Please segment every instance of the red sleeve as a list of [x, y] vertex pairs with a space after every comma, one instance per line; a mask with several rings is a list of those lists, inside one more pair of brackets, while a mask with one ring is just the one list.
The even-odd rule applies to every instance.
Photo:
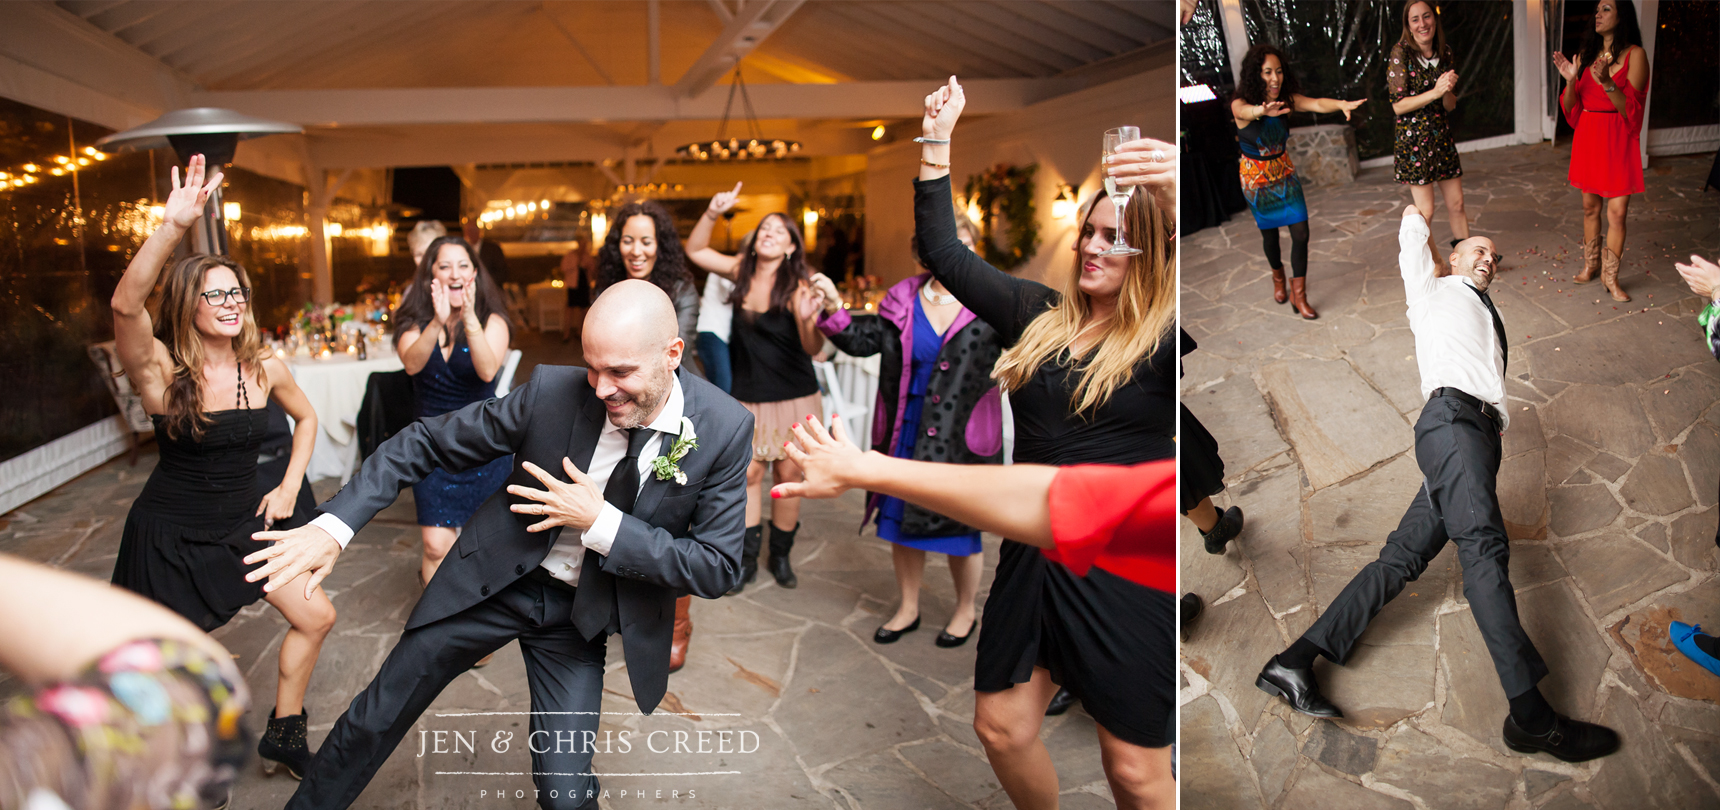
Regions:
[[1625, 69], [1619, 73], [1616, 83], [1626, 100], [1625, 108], [1620, 112], [1624, 115], [1629, 132], [1638, 137], [1642, 136], [1646, 104], [1647, 82], [1642, 90], [1638, 91], [1629, 80], [1629, 65], [1627, 61]]
[[1174, 543], [1176, 466], [1172, 459], [1128, 467], [1089, 465], [1060, 469], [1049, 490], [1049, 510], [1055, 549], [1046, 552], [1046, 556], [1069, 567], [1075, 574], [1084, 575], [1095, 559], [1108, 550], [1124, 553], [1151, 545], [1156, 540]]

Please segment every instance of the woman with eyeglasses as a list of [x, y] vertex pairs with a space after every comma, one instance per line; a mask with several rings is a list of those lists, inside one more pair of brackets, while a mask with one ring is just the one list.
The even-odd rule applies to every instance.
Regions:
[[[112, 582], [167, 606], [207, 632], [221, 626], [246, 606], [265, 598], [291, 625], [280, 648], [276, 704], [258, 749], [268, 773], [283, 764], [296, 779], [310, 764], [303, 697], [322, 645], [337, 615], [325, 591], [284, 588], [265, 595], [262, 582], [247, 583], [244, 557], [258, 548], [251, 535], [291, 516], [314, 444], [318, 417], [284, 363], [266, 355], [248, 304], [250, 289], [246, 270], [226, 257], [198, 254], [183, 259], [166, 272], [157, 324], [153, 322], [145, 304], [172, 253], [223, 179], [219, 171], [205, 183], [205, 160], [201, 155], [192, 157], [182, 186], [176, 166], [161, 226], [148, 238], [129, 265], [112, 298], [117, 354], [156, 429], [159, 460], [127, 516]], [[284, 479], [259, 502], [255, 495], [256, 461], [268, 424], [266, 403], [271, 396], [297, 422], [291, 456]]]
[[[459, 236], [443, 236], [429, 244], [409, 289], [394, 315], [396, 351], [413, 382], [416, 415], [420, 418], [442, 415], [495, 395], [497, 379], [509, 350], [510, 332], [503, 292], [486, 271], [471, 245]], [[501, 487], [511, 469], [511, 454], [470, 470], [454, 473], [438, 468], [412, 488], [424, 545], [420, 571], [421, 582], [427, 584], [458, 537], [458, 531], [484, 502]]]

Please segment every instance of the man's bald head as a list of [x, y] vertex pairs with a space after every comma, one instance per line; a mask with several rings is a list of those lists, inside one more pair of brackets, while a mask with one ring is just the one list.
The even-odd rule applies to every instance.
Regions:
[[1470, 279], [1477, 289], [1484, 292], [1488, 289], [1497, 271], [1498, 256], [1493, 241], [1483, 236], [1473, 236], [1459, 242], [1454, 248], [1449, 260], [1453, 272]]
[[617, 426], [630, 428], [649, 424], [658, 416], [673, 384], [673, 373], [679, 366], [684, 347], [678, 333], [678, 324], [673, 303], [661, 289], [646, 280], [627, 279], [610, 286], [592, 304], [583, 327], [582, 344], [590, 383], [606, 406], [609, 420]]

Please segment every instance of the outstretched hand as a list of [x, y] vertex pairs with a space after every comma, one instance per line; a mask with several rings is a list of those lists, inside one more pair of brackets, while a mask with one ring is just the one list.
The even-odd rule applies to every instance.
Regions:
[[1689, 264], [1677, 263], [1675, 267], [1694, 293], [1711, 301], [1716, 291], [1720, 289], [1720, 265], [1692, 253]]
[[737, 182], [733, 190], [718, 193], [709, 201], [708, 210], [713, 216], [720, 216], [727, 212], [735, 206], [742, 186], [742, 182]]
[[188, 228], [203, 214], [206, 203], [212, 193], [219, 188], [225, 176], [219, 170], [205, 183], [205, 157], [199, 154], [192, 156], [185, 173], [184, 184], [180, 182], [179, 168], [175, 165], [170, 172], [172, 189], [164, 205], [164, 220], [181, 228]]
[[1349, 101], [1339, 100], [1337, 104], [1339, 111], [1343, 113], [1347, 121], [1351, 119], [1353, 111], [1361, 106], [1367, 100], [1364, 98], [1359, 100]]
[[542, 490], [511, 484], [506, 490], [511, 494], [537, 502], [511, 505], [510, 510], [517, 514], [543, 516], [542, 520], [528, 527], [527, 532], [540, 532], [559, 526], [572, 527], [581, 531], [587, 529], [595, 522], [604, 504], [603, 493], [589, 476], [564, 456], [563, 463], [564, 471], [569, 477], [569, 482], [562, 482], [531, 462], [523, 462], [522, 468], [543, 483], [546, 489]]
[[1280, 117], [1288, 114], [1292, 111], [1289, 104], [1284, 101], [1268, 101], [1262, 105], [1263, 117]]
[[951, 133], [965, 106], [965, 94], [955, 75], [951, 75], [947, 84], [925, 97], [922, 130], [923, 137], [941, 140], [949, 139]]
[[840, 419], [832, 417], [832, 430], [827, 433], [820, 419], [810, 418], [793, 426], [794, 442], [785, 443], [785, 449], [789, 456], [803, 472], [803, 482], [778, 484], [771, 489], [772, 498], [801, 497], [820, 499], [834, 498], [854, 486], [859, 467], [867, 455], [848, 439]]
[[1553, 63], [1560, 76], [1568, 82], [1574, 82], [1579, 74], [1579, 66], [1561, 52], [1555, 51], [1552, 56]]
[[252, 540], [274, 544], [249, 555], [242, 561], [248, 565], [264, 562], [263, 566], [246, 574], [246, 581], [254, 582], [268, 578], [263, 591], [271, 593], [307, 572], [311, 574], [306, 583], [304, 595], [307, 600], [311, 598], [317, 586], [332, 571], [332, 567], [342, 550], [340, 544], [320, 526], [309, 524], [289, 531], [265, 531], [252, 534]]

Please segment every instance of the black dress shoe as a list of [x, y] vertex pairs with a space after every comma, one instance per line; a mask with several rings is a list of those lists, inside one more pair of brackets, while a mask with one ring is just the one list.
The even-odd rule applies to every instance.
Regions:
[[915, 620], [908, 626], [899, 630], [890, 630], [881, 626], [875, 631], [874, 642], [880, 644], [891, 644], [899, 640], [902, 636], [919, 628], [920, 624], [920, 617], [916, 616]]
[[1507, 747], [1519, 753], [1529, 754], [1545, 752], [1565, 762], [1578, 763], [1612, 754], [1620, 747], [1620, 741], [1616, 732], [1606, 727], [1573, 719], [1556, 713], [1553, 725], [1545, 735], [1532, 735], [1521, 729], [1509, 715], [1504, 722], [1503, 737]]
[[1066, 688], [1060, 688], [1050, 703], [1044, 716], [1057, 716], [1063, 714], [1076, 704], [1077, 700]]
[[1244, 516], [1240, 507], [1232, 506], [1222, 512], [1212, 530], [1201, 532], [1207, 554], [1222, 555], [1228, 542], [1239, 535], [1244, 525]]
[[1275, 655], [1265, 666], [1256, 681], [1256, 686], [1264, 691], [1285, 699], [1295, 711], [1311, 716], [1327, 718], [1342, 718], [1344, 714], [1321, 694], [1312, 669], [1291, 669], [1280, 664]]
[[1204, 602], [1197, 594], [1190, 592], [1184, 594], [1180, 600], [1179, 618], [1181, 638], [1186, 642], [1189, 638], [1191, 629], [1204, 610]]
[[943, 648], [954, 648], [962, 646], [972, 637], [977, 626], [977, 618], [970, 626], [968, 633], [959, 637], [950, 634], [946, 629], [940, 632], [935, 641], [936, 646]]

